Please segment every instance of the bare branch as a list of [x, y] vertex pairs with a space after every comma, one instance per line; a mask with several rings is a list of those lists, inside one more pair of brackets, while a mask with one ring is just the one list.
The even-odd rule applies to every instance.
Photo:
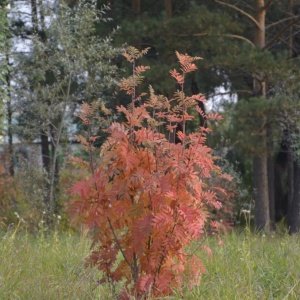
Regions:
[[187, 35], [178, 35], [181, 36], [216, 36], [227, 37], [242, 40], [249, 44], [253, 47], [255, 47], [254, 43], [248, 39], [242, 36], [233, 34], [221, 34], [205, 33], [195, 33], [197, 34]]
[[253, 16], [242, 9], [241, 9], [234, 5], [228, 3], [222, 2], [218, 0], [213, 0], [216, 2], [220, 4], [231, 8], [237, 11], [245, 16], [249, 19], [259, 28], [260, 28], [260, 26], [256, 19]]
[[248, 43], [252, 46], [255, 47], [254, 43], [250, 40], [242, 36], [233, 34], [223, 34], [223, 36], [228, 37], [234, 38], [237, 39], [242, 40]]
[[267, 10], [271, 4], [272, 4], [274, 0], [269, 0], [265, 5], [263, 8], [265, 10]]
[[300, 21], [300, 16], [297, 16], [296, 20], [295, 20], [284, 27], [271, 41], [269, 41], [263, 49], [263, 50], [268, 49], [273, 46], [276, 41], [281, 38], [282, 35], [290, 28], [298, 22]]
[[[58, 129], [51, 120], [49, 123], [55, 130], [59, 130]], [[47, 136], [48, 136], [48, 135], [47, 134]]]
[[114, 230], [111, 222], [109, 218], [107, 216], [107, 218], [109, 225], [110, 228], [112, 232], [115, 239], [115, 241], [124, 259], [128, 265], [131, 269], [133, 274], [134, 274], [134, 269], [132, 265], [125, 255], [125, 254], [118, 239]]
[[266, 26], [266, 29], [270, 29], [270, 28], [280, 24], [289, 20], [291, 20], [299, 18], [299, 16], [296, 16], [295, 15], [285, 18], [273, 23]]

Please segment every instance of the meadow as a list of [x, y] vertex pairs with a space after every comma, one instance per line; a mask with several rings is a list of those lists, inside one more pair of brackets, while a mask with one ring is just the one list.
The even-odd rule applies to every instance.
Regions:
[[[300, 237], [284, 234], [252, 234], [248, 229], [241, 232], [233, 231], [222, 238], [223, 246], [218, 245], [218, 240], [210, 238], [195, 244], [196, 250], [202, 243], [212, 249], [213, 256], [202, 250], [197, 250], [207, 271], [202, 277], [200, 286], [191, 290], [183, 286], [183, 294], [175, 291], [175, 295], [167, 299], [247, 299], [251, 300], [264, 299], [300, 299]], [[36, 235], [21, 233], [12, 230], [1, 234], [0, 243], [0, 298], [5, 300], [16, 299], [40, 300], [61, 299], [103, 299], [108, 300], [116, 298], [109, 286], [97, 284], [100, 276], [96, 269], [85, 268], [85, 260], [90, 252], [90, 241], [86, 234], [62, 233], [57, 232], [47, 235], [40, 233]]]

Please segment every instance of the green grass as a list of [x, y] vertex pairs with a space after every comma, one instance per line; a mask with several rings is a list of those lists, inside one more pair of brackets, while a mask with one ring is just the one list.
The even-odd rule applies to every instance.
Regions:
[[57, 300], [62, 299], [112, 299], [109, 288], [97, 285], [97, 280], [99, 280], [99, 274], [94, 270], [84, 268], [85, 259], [89, 253], [90, 241], [84, 236], [61, 234], [56, 234], [46, 237], [41, 234], [35, 237], [31, 235], [19, 234], [7, 234], [1, 238], [0, 247], [0, 299], [6, 300], [15, 299], [42, 300], [53, 299]]
[[203, 277], [200, 287], [190, 292], [185, 293], [184, 299], [226, 299], [230, 300], [237, 299], [259, 300], [264, 299], [296, 299], [300, 299], [300, 238], [295, 236], [293, 237], [286, 235], [272, 235], [268, 236], [245, 233], [239, 234], [233, 232], [223, 239], [224, 243], [222, 247], [218, 246], [216, 241], [209, 240], [208, 243], [213, 250], [213, 258], [201, 254], [206, 269], [206, 273]]
[[[223, 238], [224, 246], [218, 246], [218, 242], [213, 239], [207, 239], [205, 243], [211, 247], [213, 252], [213, 258], [202, 251], [198, 251], [207, 272], [202, 277], [200, 288], [190, 289], [183, 287], [183, 294], [177, 292], [171, 299], [226, 299], [230, 300], [237, 299], [259, 300], [264, 299], [300, 299], [300, 236], [279, 235], [271, 236], [256, 235], [245, 232], [240, 234], [232, 232]], [[28, 299], [32, 300], [63, 299], [115, 299], [109, 287], [96, 285], [100, 277], [96, 270], [84, 268], [84, 260], [89, 254], [90, 240], [84, 235], [73, 235], [64, 233], [56, 234], [46, 237], [42, 234], [36, 236], [12, 233], [3, 234], [0, 238], [0, 299]]]

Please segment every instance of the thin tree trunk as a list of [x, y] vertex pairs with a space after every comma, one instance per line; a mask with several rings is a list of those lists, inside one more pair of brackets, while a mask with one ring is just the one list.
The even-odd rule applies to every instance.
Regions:
[[141, 11], [141, 0], [132, 0], [132, 9], [135, 17], [139, 15], [140, 15]]
[[[257, 230], [269, 229], [270, 225], [269, 201], [268, 188], [267, 160], [267, 154], [261, 154], [259, 155], [255, 155], [253, 161], [253, 167], [254, 185], [255, 193], [254, 191], [255, 205], [255, 209], [254, 213], [255, 217], [255, 226]], [[262, 136], [260, 140], [263, 144], [264, 137]]]
[[172, 17], [172, 0], [166, 0], [164, 1], [165, 5], [165, 9], [167, 17], [170, 18]]
[[[9, 40], [10, 40], [9, 32], [5, 30], [4, 32], [5, 34], [5, 40], [3, 49], [5, 52], [5, 57], [7, 68], [7, 73], [5, 77], [7, 90], [7, 99], [6, 106], [8, 133], [7, 131], [8, 139], [8, 164], [9, 162], [8, 170], [10, 175], [14, 177], [14, 149], [13, 140], [12, 119], [13, 111], [12, 107], [11, 96], [11, 70], [8, 68], [11, 67], [10, 58], [10, 44]], [[5, 16], [6, 20], [8, 20], [8, 16], [6, 12]], [[5, 3], [5, 1], [2, 6], [4, 7]], [[0, 9], [2, 9], [1, 6], [0, 4]]]
[[110, 16], [113, 20], [115, 17], [115, 1], [113, 0], [109, 0], [108, 3], [108, 4], [110, 8], [108, 12], [107, 11], [109, 18]]
[[51, 189], [50, 184], [50, 180], [49, 176], [51, 167], [50, 166], [50, 151], [49, 147], [48, 134], [42, 128], [40, 135], [41, 145], [41, 149], [42, 161], [43, 167], [46, 172], [47, 176], [44, 179], [46, 189], [44, 202], [47, 211], [46, 220], [48, 226], [51, 226], [50, 202], [50, 191]]
[[57, 157], [58, 155], [58, 148], [57, 131], [51, 123], [50, 127], [51, 141], [51, 158], [50, 179], [50, 193], [49, 197], [50, 209], [52, 213], [55, 213], [57, 209], [56, 193], [58, 185], [59, 177], [59, 169]]
[[[257, 230], [262, 230], [264, 229], [269, 230], [270, 226], [270, 206], [269, 197], [268, 174], [267, 144], [267, 131], [265, 128], [266, 119], [262, 118], [257, 120], [259, 128], [262, 128], [259, 137], [259, 146], [263, 149], [261, 153], [254, 156], [253, 161], [253, 169], [255, 197], [255, 226]], [[255, 10], [255, 19], [257, 23], [256, 27], [255, 27], [254, 44], [258, 49], [263, 49], [266, 43], [265, 36], [265, 15], [266, 13], [264, 0], [255, 0], [254, 6]], [[259, 71], [253, 75], [253, 92], [256, 97], [266, 97], [266, 84], [264, 78], [264, 74]]]
[[45, 14], [43, 2], [43, 0], [38, 0], [39, 16], [40, 17], [39, 19], [40, 25], [39, 36], [42, 42], [45, 43], [46, 43], [47, 39], [46, 34]]
[[31, 0], [31, 13], [32, 29], [34, 34], [36, 34], [38, 31], [38, 18], [37, 5], [36, 0]]
[[45, 26], [45, 16], [44, 11], [43, 0], [39, 0], [38, 3], [39, 10], [40, 22], [41, 26], [41, 30], [44, 32], [46, 27]]
[[296, 177], [296, 172], [294, 172], [298, 169], [295, 166], [294, 158], [292, 154], [289, 149], [288, 158], [288, 205], [287, 222], [288, 228], [290, 228], [292, 224], [292, 219], [293, 205], [294, 201], [295, 189], [297, 189], [296, 184], [297, 184]]
[[45, 169], [48, 174], [50, 170], [50, 152], [49, 147], [48, 134], [43, 130], [41, 130], [40, 138], [41, 140], [41, 151], [43, 168]]
[[[48, 129], [42, 128], [40, 132], [41, 146], [41, 151], [43, 167], [47, 173], [47, 177], [45, 179], [45, 185], [47, 189], [44, 201], [45, 205], [47, 209], [47, 224], [50, 228], [52, 224], [52, 215], [53, 213], [51, 197], [51, 175], [52, 165], [50, 149], [49, 136]], [[42, 0], [35, 0], [31, 0], [31, 14], [33, 31], [34, 35], [39, 33], [39, 37], [42, 42], [46, 44], [45, 25], [45, 21], [44, 17], [43, 4]], [[41, 30], [42, 31], [38, 32], [39, 24], [39, 20], [40, 22]], [[40, 19], [38, 19], [38, 6], [39, 4], [39, 13]], [[37, 6], [37, 1], [39, 1], [38, 4]], [[49, 129], [50, 132], [50, 128]]]
[[[288, 39], [289, 50], [288, 57], [291, 58], [292, 58], [294, 53], [293, 48], [293, 32], [294, 28], [293, 27], [295, 26], [291, 26], [289, 29], [289, 41]], [[293, 15], [293, 5], [294, 0], [287, 0], [289, 1], [288, 3], [289, 11], [290, 15]]]
[[50, 171], [50, 209], [53, 214], [57, 208], [57, 204], [55, 200], [56, 195], [55, 194], [55, 190], [57, 189], [58, 183], [58, 178], [59, 174], [58, 170], [58, 149], [63, 130], [64, 124], [64, 120], [66, 116], [66, 111], [69, 99], [70, 86], [69, 86], [67, 94], [68, 95], [66, 99], [65, 100], [64, 107], [61, 115], [61, 119], [59, 123], [59, 125], [56, 131], [53, 136], [52, 144], [53, 146], [51, 170]]
[[[275, 164], [273, 155], [269, 153], [267, 160], [267, 165], [268, 165], [267, 169], [268, 175], [268, 188], [269, 204], [270, 224], [270, 229], [273, 231], [277, 230], [276, 229], [275, 214]], [[272, 146], [273, 148], [273, 143], [270, 142], [268, 146], [269, 150]], [[271, 132], [268, 132], [268, 138], [270, 138]]]
[[50, 190], [49, 205], [50, 213], [54, 213], [57, 208], [57, 205], [55, 197], [56, 197], [55, 193], [56, 189], [57, 191], [59, 170], [58, 163], [58, 149], [63, 132], [67, 110], [68, 105], [70, 100], [70, 96], [72, 79], [72, 74], [69, 74], [68, 86], [65, 92], [65, 96], [63, 100], [63, 109], [61, 115], [58, 119], [58, 126], [59, 127], [55, 128], [52, 123], [51, 128], [52, 156], [50, 174]]
[[[14, 150], [13, 141], [12, 122], [12, 113], [13, 115], [11, 100], [11, 93], [10, 89], [11, 83], [10, 73], [9, 71], [6, 77], [6, 81], [8, 93], [7, 110], [8, 133], [8, 147], [9, 167], [9, 174], [14, 177]], [[9, 66], [9, 58], [7, 54], [6, 57], [7, 63]]]
[[[287, 217], [288, 229], [290, 234], [299, 233], [300, 231], [300, 166], [297, 160], [295, 161], [291, 144], [292, 137], [291, 136], [291, 130], [289, 127], [288, 132], [288, 146], [289, 144], [288, 151], [288, 212]], [[292, 58], [294, 54], [293, 46], [294, 46], [293, 34], [294, 29], [292, 25], [289, 30], [289, 49], [288, 58]], [[294, 0], [289, 0], [288, 4], [289, 10], [290, 15], [293, 15], [293, 10]]]
[[8, 123], [8, 147], [9, 165], [9, 174], [12, 176], [14, 176], [14, 148], [13, 143], [12, 124], [12, 111], [10, 99], [7, 103], [7, 111], [8, 117], [7, 115]]
[[[48, 134], [46, 130], [45, 129], [41, 129], [40, 135], [41, 143], [41, 151], [43, 167], [49, 175], [50, 167], [50, 152], [49, 147]], [[35, 35], [38, 31], [38, 15], [37, 4], [36, 0], [31, 0], [31, 16], [33, 32]], [[44, 17], [42, 13], [41, 16], [41, 20], [43, 27], [44, 25]]]
[[290, 211], [288, 223], [289, 231], [290, 234], [300, 233], [300, 167], [299, 163], [295, 163], [294, 167], [295, 171], [294, 190], [292, 202], [290, 206]]

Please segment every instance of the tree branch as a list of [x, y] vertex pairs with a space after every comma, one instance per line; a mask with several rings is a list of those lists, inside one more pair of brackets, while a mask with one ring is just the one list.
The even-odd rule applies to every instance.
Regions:
[[293, 16], [285, 18], [273, 23], [266, 26], [266, 29], [270, 29], [270, 28], [280, 24], [286, 21], [291, 20], [296, 18], [296, 19], [300, 17], [296, 15], [293, 15]]
[[[231, 37], [237, 39], [242, 40], [248, 43], [252, 46], [255, 47], [254, 43], [248, 39], [242, 36], [233, 34], [223, 34], [223, 36], [227, 37]], [[221, 36], [220, 34], [219, 36]]]
[[265, 5], [263, 8], [263, 10], [267, 10], [271, 4], [272, 4], [274, 0], [269, 0]]
[[251, 15], [245, 11], [241, 9], [234, 5], [228, 3], [222, 2], [218, 0], [214, 0], [215, 2], [220, 4], [231, 8], [237, 11], [248, 18], [250, 20], [259, 28], [260, 28], [260, 26], [256, 19]]
[[295, 20], [284, 27], [272, 40], [267, 43], [263, 49], [263, 50], [268, 49], [273, 46], [276, 41], [291, 27], [299, 21], [300, 21], [300, 16], [297, 16], [296, 20]]
[[54, 138], [52, 136], [52, 141], [55, 148], [54, 149], [53, 158], [50, 173], [50, 186], [49, 201], [49, 205], [50, 213], [52, 214], [54, 210], [55, 206], [54, 198], [55, 178], [56, 165], [58, 153], [58, 145], [59, 145], [63, 129], [66, 115], [67, 107], [70, 100], [71, 82], [71, 73], [70, 76], [67, 89], [67, 94], [65, 95], [64, 104], [63, 110], [61, 116], [61, 120], [57, 129], [56, 141], [56, 143]]
[[118, 247], [124, 259], [128, 265], [131, 269], [132, 271], [133, 276], [134, 274], [134, 268], [131, 264], [130, 262], [125, 255], [125, 254], [116, 235], [111, 222], [109, 218], [107, 216], [107, 218], [109, 225], [110, 228], [112, 232]]
[[[193, 36], [206, 36], [210, 35], [211, 36], [215, 36], [228, 37], [237, 39], [242, 40], [249, 44], [253, 47], [255, 47], [254, 43], [245, 37], [239, 35], [231, 34], [221, 34], [205, 33], [197, 33], [195, 34], [190, 35]], [[188, 35], [178, 35], [181, 36], [190, 36]]]

